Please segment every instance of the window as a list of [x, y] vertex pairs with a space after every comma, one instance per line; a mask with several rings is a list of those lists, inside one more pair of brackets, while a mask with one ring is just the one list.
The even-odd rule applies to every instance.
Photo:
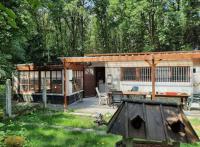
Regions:
[[39, 73], [40, 72], [36, 71], [34, 73], [34, 88], [35, 92], [39, 92]]
[[148, 67], [125, 67], [127, 68], [122, 68], [122, 70], [120, 71], [122, 71], [121, 75], [122, 75], [121, 79], [124, 81], [142, 81], [147, 82], [151, 80], [151, 69]]
[[52, 71], [52, 93], [62, 93], [62, 71]]
[[135, 80], [136, 80], [136, 68], [132, 68], [126, 67], [128, 68], [122, 68], [122, 80], [126, 81]]
[[47, 93], [62, 93], [62, 71], [41, 71], [41, 89], [43, 89], [43, 81], [45, 77], [46, 79], [46, 85]]
[[171, 81], [174, 82], [189, 82], [190, 80], [190, 67], [171, 67]]
[[[181, 67], [180, 66], [176, 67], [171, 67], [165, 66], [167, 67], [156, 67], [156, 82], [190, 82], [190, 68], [189, 66]], [[125, 67], [127, 68], [122, 68], [121, 73], [122, 77], [121, 78], [122, 81], [136, 81], [147, 82], [151, 82], [151, 68], [149, 67]]]
[[73, 71], [73, 82], [72, 80], [73, 88], [73, 92], [75, 92], [83, 89], [83, 71]]
[[41, 80], [40, 78], [41, 82], [41, 93], [43, 88], [44, 82], [44, 78], [46, 78], [46, 87], [47, 93], [50, 93], [51, 91], [51, 78], [50, 71], [41, 71]]
[[39, 85], [38, 80], [38, 71], [31, 71], [29, 72], [30, 76], [30, 91], [39, 92], [39, 86], [38, 83]]
[[[21, 93], [26, 92], [42, 92], [43, 86], [43, 81], [45, 77], [46, 79], [46, 85], [47, 93], [62, 93], [62, 71], [27, 71], [21, 71], [20, 73], [19, 71], [20, 85], [20, 91]], [[39, 85], [40, 83], [40, 87]]]
[[46, 87], [47, 93], [50, 93], [51, 91], [51, 72], [50, 71], [46, 71]]
[[169, 82], [170, 80], [170, 73], [171, 75], [170, 67], [157, 67], [156, 70], [156, 81], [159, 82]]
[[139, 81], [142, 81], [147, 82], [151, 81], [151, 68], [149, 67], [141, 67], [140, 70], [140, 76]]
[[22, 72], [24, 71], [20, 72], [20, 77], [19, 75], [20, 79], [20, 92], [28, 92], [29, 90], [29, 72]]

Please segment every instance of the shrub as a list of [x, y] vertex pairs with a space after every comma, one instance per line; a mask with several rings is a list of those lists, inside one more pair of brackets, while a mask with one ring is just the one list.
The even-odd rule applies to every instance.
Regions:
[[19, 136], [10, 136], [6, 137], [6, 138], [4, 142], [7, 147], [22, 147], [24, 145], [25, 141], [23, 137]]
[[2, 119], [4, 115], [3, 111], [0, 110], [0, 121]]

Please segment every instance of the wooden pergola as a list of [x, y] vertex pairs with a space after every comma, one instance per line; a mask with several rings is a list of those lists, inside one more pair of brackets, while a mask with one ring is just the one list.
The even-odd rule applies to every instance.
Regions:
[[[200, 51], [171, 51], [169, 52], [156, 52], [136, 53], [120, 53], [100, 54], [87, 54], [83, 57], [65, 57], [61, 58], [62, 61], [64, 65], [65, 76], [64, 79], [66, 82], [66, 70], [68, 65], [69, 67], [69, 64], [81, 63], [94, 62], [121, 62], [140, 61], [146, 61], [149, 65], [151, 67], [151, 71], [152, 91], [152, 98], [154, 101], [155, 97], [155, 90], [156, 74], [155, 70], [157, 65], [160, 61], [175, 60], [173, 61], [180, 60], [189, 60], [200, 59]], [[65, 89], [64, 95], [65, 99], [65, 108], [66, 106], [66, 100], [67, 94]], [[65, 87], [67, 86], [65, 81]]]

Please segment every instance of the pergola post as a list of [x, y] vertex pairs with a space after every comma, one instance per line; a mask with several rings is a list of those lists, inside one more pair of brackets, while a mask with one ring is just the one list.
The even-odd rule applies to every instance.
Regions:
[[156, 99], [155, 98], [155, 94], [156, 90], [155, 89], [156, 75], [155, 76], [156, 72], [155, 69], [156, 71], [156, 66], [155, 61], [156, 60], [152, 59], [151, 70], [151, 74], [152, 88], [152, 100]]
[[66, 66], [66, 62], [64, 62], [64, 111], [66, 111], [67, 107], [67, 82], [66, 84], [67, 80], [67, 75], [65, 74], [67, 74], [66, 70], [67, 70]]
[[161, 59], [157, 60], [157, 63], [155, 60], [154, 56], [152, 56], [152, 60], [144, 60], [147, 62], [151, 68], [151, 74], [152, 88], [152, 95], [151, 99], [154, 100], [156, 99], [155, 94], [156, 94], [156, 90], [155, 85], [156, 87], [155, 83], [156, 85], [156, 66], [159, 62], [160, 60], [161, 62]]

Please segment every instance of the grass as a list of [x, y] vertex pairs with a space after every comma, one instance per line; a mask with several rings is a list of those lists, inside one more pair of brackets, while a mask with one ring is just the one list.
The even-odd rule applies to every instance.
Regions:
[[[80, 147], [84, 146], [97, 147], [109, 147], [114, 146], [117, 141], [121, 140], [121, 137], [116, 135], [104, 134], [102, 135], [94, 131], [90, 132], [71, 131], [64, 129], [50, 127], [53, 125], [66, 126], [76, 128], [92, 128], [98, 131], [106, 131], [106, 127], [98, 127], [93, 123], [94, 119], [90, 117], [84, 116], [78, 116], [67, 113], [56, 112], [50, 111], [45, 111], [41, 110], [31, 114], [22, 116], [14, 120], [7, 121], [5, 126], [0, 128], [0, 132], [4, 131], [6, 135], [14, 135], [23, 136], [26, 141], [26, 146], [35, 147], [42, 147], [61, 146]], [[195, 129], [200, 137], [200, 119], [196, 118], [189, 118], [191, 123]], [[200, 143], [196, 143], [194, 144], [181, 144], [182, 147], [199, 147]], [[36, 124], [38, 125], [31, 125]], [[40, 125], [42, 126], [37, 126]]]
[[45, 111], [45, 112], [41, 110], [41, 111], [27, 115], [19, 117], [17, 120], [17, 122], [22, 122], [31, 123], [40, 122], [40, 124], [49, 125], [70, 126], [69, 127], [87, 128], [96, 128], [96, 124], [94, 124], [94, 118], [86, 116], [79, 116], [70, 114], [66, 112], [66, 113], [59, 112]]
[[[106, 127], [102, 127], [98, 128], [94, 123], [94, 119], [90, 117], [73, 115], [66, 113], [47, 111], [38, 111], [31, 114], [22, 116], [14, 120], [10, 120], [6, 122], [6, 126], [0, 128], [0, 132], [5, 131], [7, 135], [16, 135], [25, 137], [26, 142], [26, 146], [37, 147], [63, 146], [77, 147], [78, 146], [85, 146], [98, 147], [103, 146], [107, 147], [114, 146], [117, 141], [122, 138], [119, 136], [109, 134], [105, 134], [101, 135], [95, 131], [105, 131]], [[70, 131], [65, 129], [59, 129], [51, 127], [51, 125], [67, 126], [75, 128], [92, 128], [96, 130], [91, 132]], [[32, 125], [36, 123], [38, 125]], [[41, 127], [37, 126], [41, 124]]]
[[[111, 147], [109, 146], [114, 146], [115, 142], [119, 139], [121, 139], [119, 137], [111, 135], [98, 135], [95, 133], [84, 133], [77, 131], [67, 131], [59, 130], [48, 128], [36, 128], [35, 130], [30, 132], [27, 136], [31, 141], [30, 146], [37, 147], [41, 146], [45, 147], [54, 146], [75, 146], [73, 147], [82, 146], [106, 146]], [[56, 134], [55, 136], [55, 132], [57, 132]]]
[[198, 136], [200, 136], [200, 118], [189, 118], [190, 121], [194, 129]]
[[61, 129], [57, 129], [46, 127], [38, 127], [30, 125], [20, 126], [14, 125], [16, 126], [6, 128], [12, 131], [10, 132], [18, 132], [22, 131], [21, 126], [23, 128], [23, 132], [25, 137], [27, 141], [26, 146], [37, 147], [42, 147], [61, 146], [68, 146], [72, 147], [83, 146], [95, 146], [99, 147], [103, 145], [109, 147], [114, 145], [116, 141], [122, 139], [118, 136], [110, 135], [98, 135], [97, 133], [93, 132], [89, 132], [84, 133], [79, 131], [68, 131]]

